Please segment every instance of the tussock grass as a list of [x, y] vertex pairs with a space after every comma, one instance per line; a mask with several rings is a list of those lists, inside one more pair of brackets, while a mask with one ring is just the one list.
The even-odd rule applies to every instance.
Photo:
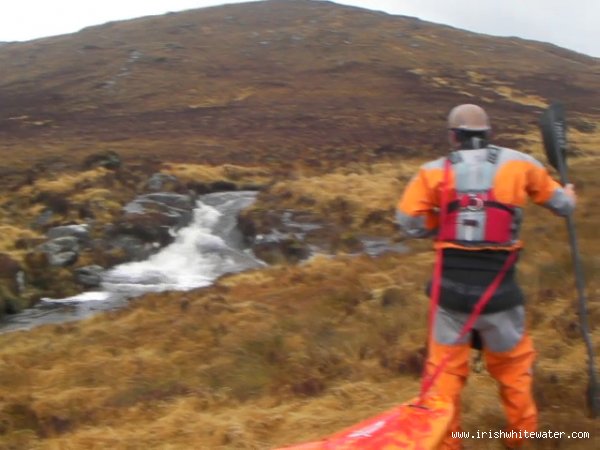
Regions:
[[161, 172], [167, 174], [175, 176], [183, 182], [206, 182], [227, 181], [248, 184], [262, 185], [270, 180], [270, 174], [268, 170], [260, 167], [247, 167], [230, 164], [226, 164], [218, 166], [212, 166], [200, 164], [167, 163], [162, 166]]
[[394, 216], [393, 211], [404, 184], [412, 175], [418, 166], [416, 160], [395, 164], [385, 163], [362, 167], [358, 165], [351, 166], [320, 176], [300, 176], [294, 179], [279, 182], [270, 187], [266, 191], [250, 209], [267, 209], [276, 203], [277, 207], [315, 212], [330, 222], [343, 225], [354, 231], [365, 231], [389, 233], [394, 227], [393, 220]]
[[[133, 301], [128, 308], [76, 323], [41, 327], [33, 331], [0, 336], [1, 379], [5, 392], [0, 413], [7, 445], [54, 449], [63, 448], [233, 448], [266, 449], [292, 442], [312, 439], [358, 421], [416, 395], [426, 335], [427, 301], [420, 292], [431, 270], [431, 252], [407, 256], [316, 258], [301, 266], [273, 268], [223, 277], [214, 287], [183, 293], [152, 294]], [[531, 329], [540, 355], [535, 374], [543, 424], [557, 430], [595, 431], [595, 423], [583, 415], [582, 395], [586, 380], [581, 342], [575, 336], [563, 335], [557, 322], [573, 317], [571, 288], [549, 274], [566, 264], [562, 256], [542, 267], [528, 257], [522, 265], [526, 274], [539, 272], [537, 278], [528, 276], [523, 282], [528, 291], [537, 295], [528, 307], [544, 319], [534, 322]], [[473, 375], [464, 396], [466, 429], [500, 429], [503, 420], [494, 383], [485, 374]], [[536, 257], [546, 258], [545, 247], [533, 248]], [[562, 411], [567, 407], [572, 411], [569, 421]], [[591, 448], [583, 441], [573, 448]]]
[[[136, 301], [126, 310], [92, 318], [81, 323], [42, 327], [29, 333], [17, 333], [22, 339], [1, 351], [4, 365], [26, 371], [27, 377], [4, 375], [2, 379], [9, 392], [0, 415], [9, 422], [15, 408], [26, 409], [35, 422], [27, 425], [48, 439], [30, 441], [59, 448], [59, 441], [79, 449], [98, 436], [97, 445], [110, 445], [112, 432], [126, 448], [136, 442], [158, 448], [171, 439], [175, 448], [268, 448], [273, 439], [271, 423], [289, 420], [283, 412], [293, 410], [289, 402], [298, 406], [324, 395], [330, 398], [323, 403], [354, 404], [355, 413], [343, 417], [348, 423], [376, 410], [374, 405], [362, 406], [354, 398], [364, 391], [390, 406], [389, 398], [376, 388], [370, 388], [364, 377], [387, 380], [396, 370], [387, 368], [379, 361], [389, 340], [390, 327], [380, 327], [383, 322], [393, 322], [389, 311], [401, 312], [398, 306], [382, 306], [381, 299], [374, 289], [397, 282], [401, 269], [391, 260], [379, 262], [388, 274], [378, 278], [373, 274], [378, 264], [368, 258], [333, 261], [324, 258], [313, 261], [302, 268], [275, 268], [253, 277], [251, 273], [236, 276], [226, 277], [214, 288], [182, 294], [152, 295]], [[7, 431], [8, 442], [21, 440], [22, 423], [11, 425]], [[248, 412], [248, 417], [230, 415], [239, 408]], [[52, 343], [43, 349], [36, 345], [40, 338]], [[426, 304], [416, 302], [412, 305], [423, 313]], [[414, 317], [412, 312], [401, 316], [406, 323]], [[135, 428], [152, 427], [141, 435]], [[195, 426], [189, 420], [190, 416], [199, 418]], [[341, 424], [332, 414], [331, 425]], [[174, 426], [187, 430], [183, 434], [175, 431]], [[323, 427], [321, 420], [310, 419]], [[364, 387], [347, 389], [344, 385]], [[338, 413], [346, 407], [337, 406]], [[5, 334], [0, 341], [10, 339]]]
[[22, 196], [31, 196], [42, 193], [61, 194], [65, 195], [80, 187], [84, 183], [92, 183], [98, 179], [106, 177], [111, 172], [103, 168], [90, 169], [79, 173], [59, 174], [52, 178], [45, 178], [37, 180], [30, 186], [25, 186], [21, 188], [18, 194]]
[[[416, 394], [425, 351], [427, 300], [422, 293], [434, 262], [429, 242], [409, 242], [410, 255], [316, 257], [299, 266], [282, 266], [223, 277], [211, 288], [182, 293], [151, 294], [135, 300], [124, 310], [106, 313], [78, 323], [44, 326], [35, 330], [0, 336], [0, 382], [3, 386], [0, 413], [4, 441], [9, 448], [150, 448], [263, 449], [322, 436], [407, 400]], [[576, 298], [564, 221], [532, 205], [526, 212], [524, 236], [527, 246], [520, 264], [520, 279], [527, 296], [530, 330], [539, 354], [535, 370], [536, 388], [542, 426], [560, 431], [597, 431], [596, 422], [585, 416], [584, 395], [587, 378], [584, 346], [579, 335]], [[285, 207], [306, 207], [305, 197], [313, 199], [310, 207], [329, 217], [341, 211], [332, 207], [332, 202], [346, 203], [346, 210], [359, 225], [372, 211], [389, 210], [420, 161], [399, 165], [385, 164], [375, 167], [347, 167], [321, 177], [301, 176], [271, 188]], [[598, 189], [595, 158], [588, 156], [572, 160], [572, 175], [582, 194], [576, 217], [588, 287], [590, 319], [597, 352], [600, 315], [596, 226], [598, 218], [593, 195]], [[495, 383], [484, 373], [472, 375], [463, 397], [465, 430], [499, 430], [504, 423]], [[103, 201], [106, 192], [100, 187], [76, 194]], [[592, 448], [589, 441], [569, 442], [574, 449]], [[181, 171], [198, 176], [197, 168], [182, 167]], [[493, 440], [485, 448], [499, 448]], [[547, 448], [543, 441], [531, 448]]]
[[41, 237], [39, 233], [27, 228], [21, 228], [10, 225], [0, 225], [0, 252], [8, 254], [19, 259], [23, 252], [22, 250], [17, 247], [22, 240], [33, 240], [38, 239]]

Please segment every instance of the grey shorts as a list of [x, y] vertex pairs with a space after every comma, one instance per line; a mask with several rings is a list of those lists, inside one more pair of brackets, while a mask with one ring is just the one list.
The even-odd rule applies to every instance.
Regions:
[[[522, 304], [509, 309], [493, 313], [480, 315], [476, 321], [473, 329], [478, 331], [481, 337], [484, 348], [494, 352], [500, 352], [509, 351], [519, 343], [523, 337], [525, 329], [525, 309]], [[436, 313], [434, 329], [434, 338], [436, 342], [447, 345], [466, 344], [470, 342], [470, 334], [458, 340], [460, 330], [471, 315], [446, 309], [440, 307]]]

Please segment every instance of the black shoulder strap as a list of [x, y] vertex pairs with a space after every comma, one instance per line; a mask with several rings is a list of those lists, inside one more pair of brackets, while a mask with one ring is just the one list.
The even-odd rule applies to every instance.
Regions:
[[448, 155], [448, 159], [452, 165], [460, 163], [463, 159], [461, 155], [457, 152], [459, 151], [453, 151]]
[[487, 156], [487, 161], [491, 163], [491, 164], [495, 164], [497, 163], [499, 158], [499, 154], [501, 150], [501, 148], [493, 146], [488, 146], [487, 151], [488, 149]]

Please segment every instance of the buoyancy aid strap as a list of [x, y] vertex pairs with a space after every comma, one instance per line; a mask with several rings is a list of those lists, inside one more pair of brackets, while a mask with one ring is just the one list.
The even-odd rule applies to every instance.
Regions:
[[462, 208], [468, 208], [472, 206], [478, 207], [478, 209], [486, 207], [500, 209], [509, 213], [514, 216], [515, 212], [515, 208], [494, 200], [482, 200], [480, 205], [477, 204], [473, 205], [475, 202], [474, 197], [464, 196], [459, 200], [455, 200], [449, 203], [446, 210], [450, 213], [454, 212]]
[[[498, 162], [499, 155], [501, 150], [501, 148], [495, 146], [489, 145], [487, 148], [487, 155], [486, 160], [494, 165]], [[457, 164], [463, 161], [462, 157], [458, 150], [450, 153], [447, 158], [452, 165]]]
[[[428, 348], [431, 348], [434, 337], [434, 327], [435, 315], [438, 307], [441, 288], [443, 253], [443, 248], [437, 248], [434, 266], [432, 283], [430, 295], [430, 306], [428, 318]], [[450, 156], [444, 161], [444, 169], [441, 188], [439, 211], [439, 220], [440, 226], [444, 223], [447, 213], [447, 208], [449, 192], [449, 188], [450, 168], [453, 163]], [[418, 404], [422, 404], [429, 388], [425, 389], [424, 381], [421, 388], [421, 393]], [[422, 380], [427, 380], [427, 365], [424, 364], [422, 375]], [[440, 232], [435, 240], [440, 240]]]
[[451, 164], [457, 164], [461, 162], [462, 162], [463, 158], [462, 157], [458, 151], [454, 151], [449, 154], [446, 161], [450, 163]]
[[488, 146], [487, 161], [494, 165], [498, 162], [499, 154], [501, 149], [497, 147], [493, 146]]
[[[436, 248], [436, 257], [434, 265], [434, 270], [430, 302], [429, 323], [429, 340], [433, 339], [433, 330], [431, 325], [433, 324], [435, 313], [438, 305], [441, 288], [443, 253], [442, 248]], [[450, 157], [447, 157], [444, 163], [444, 169], [440, 195], [439, 216], [439, 221], [440, 225], [444, 223], [448, 212], [447, 207], [449, 200], [449, 187], [450, 171], [452, 162]], [[437, 240], [440, 240], [440, 235], [438, 232]]]

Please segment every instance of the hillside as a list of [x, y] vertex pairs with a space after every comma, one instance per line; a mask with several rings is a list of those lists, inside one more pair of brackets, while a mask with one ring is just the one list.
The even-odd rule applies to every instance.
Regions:
[[[514, 146], [544, 159], [537, 125], [541, 111], [555, 99], [564, 102], [569, 120], [569, 167], [580, 196], [576, 218], [587, 283], [590, 319], [597, 355], [600, 351], [600, 242], [597, 235], [600, 156], [600, 60], [544, 43], [476, 34], [407, 17], [389, 15], [322, 1], [271, 0], [179, 12], [92, 27], [73, 34], [0, 46], [0, 319], [46, 297], [65, 297], [84, 290], [75, 280], [76, 271], [94, 264], [107, 267], [133, 259], [115, 244], [115, 229], [155, 249], [172, 239], [170, 216], [152, 211], [141, 219], [125, 215], [123, 205], [149, 192], [153, 180], [167, 193], [192, 201], [197, 195], [223, 190], [259, 189], [258, 200], [239, 217], [249, 243], [275, 230], [280, 239], [273, 248], [253, 247], [272, 266], [220, 278], [211, 288], [143, 295], [119, 310], [102, 313], [83, 321], [0, 334], [0, 449], [267, 449], [328, 434], [409, 399], [416, 393], [425, 350], [427, 301], [423, 293], [434, 260], [429, 241], [407, 242], [394, 226], [394, 203], [420, 163], [446, 150], [445, 116], [451, 107], [462, 102], [480, 103], [491, 113], [495, 144]], [[535, 381], [542, 428], [557, 431], [588, 431], [593, 439], [529, 443], [532, 449], [598, 449], [598, 422], [585, 415], [586, 359], [579, 329], [568, 243], [563, 220], [529, 206], [523, 234], [527, 245], [518, 271], [528, 302], [530, 328], [538, 353]], [[505, 424], [494, 383], [485, 371], [471, 376], [464, 398], [464, 426], [467, 431], [498, 430]], [[41, 249], [57, 226], [86, 225], [90, 240], [74, 259], [55, 265]], [[407, 246], [407, 253], [389, 251], [377, 257], [365, 254], [364, 239], [378, 237]], [[291, 219], [319, 229], [302, 237], [289, 224]], [[466, 449], [500, 449], [498, 441], [469, 442]], [[310, 244], [323, 249], [324, 255], [302, 261]]]
[[388, 15], [319, 1], [283, 1], [273, 0], [189, 11], [87, 28], [79, 33], [4, 46], [0, 51], [0, 135], [3, 155], [11, 160], [16, 153], [37, 160], [65, 153], [80, 159], [91, 147], [109, 146], [133, 158], [141, 153], [185, 161], [264, 163], [289, 166], [300, 160], [314, 165], [397, 156], [434, 150], [444, 144], [444, 136], [435, 126], [453, 103], [477, 100], [488, 106], [500, 135], [508, 142], [536, 123], [538, 109], [553, 98], [561, 99], [575, 116], [597, 118], [598, 106], [589, 100], [598, 94], [599, 60], [549, 45], [517, 39], [496, 38], [431, 24], [412, 18]]

